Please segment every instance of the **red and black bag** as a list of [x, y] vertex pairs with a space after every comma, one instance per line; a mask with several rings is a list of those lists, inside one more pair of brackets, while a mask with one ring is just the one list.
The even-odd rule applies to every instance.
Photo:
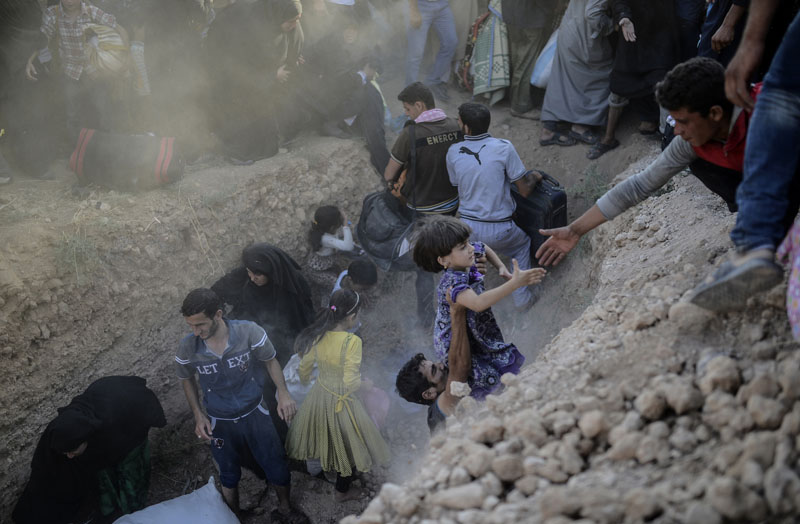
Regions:
[[112, 133], [83, 128], [80, 133], [76, 147], [70, 158], [70, 167], [82, 185], [94, 184], [113, 189], [132, 191], [151, 189], [174, 182], [182, 177], [184, 169], [184, 160], [177, 150], [174, 137], [160, 137], [148, 135], [131, 135]]

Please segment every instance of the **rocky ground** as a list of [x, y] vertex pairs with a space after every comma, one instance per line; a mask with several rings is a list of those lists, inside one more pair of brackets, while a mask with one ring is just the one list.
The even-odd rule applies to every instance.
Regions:
[[465, 398], [445, 433], [431, 439], [428, 458], [412, 483], [386, 484], [361, 515], [348, 517], [342, 523], [475, 523], [542, 522], [551, 523], [682, 522], [701, 524], [728, 522], [796, 522], [800, 509], [798, 450], [800, 446], [800, 354], [789, 333], [784, 306], [785, 285], [753, 299], [744, 312], [714, 315], [685, 302], [686, 293], [723, 258], [730, 245], [727, 235], [733, 222], [722, 203], [691, 177], [679, 177], [665, 194], [652, 198], [591, 235], [592, 276], [598, 288], [591, 305], [568, 327], [561, 331], [518, 376], [504, 376], [505, 391], [481, 404]]

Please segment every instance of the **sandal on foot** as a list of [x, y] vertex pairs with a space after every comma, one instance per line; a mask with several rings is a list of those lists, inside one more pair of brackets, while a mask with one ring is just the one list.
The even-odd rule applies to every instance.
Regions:
[[596, 159], [600, 157], [609, 151], [614, 149], [621, 145], [619, 141], [615, 139], [611, 144], [605, 144], [602, 142], [598, 142], [592, 146], [586, 155], [588, 159]]
[[577, 140], [570, 136], [563, 134], [559, 132], [554, 132], [552, 137], [548, 139], [540, 139], [538, 143], [542, 146], [558, 145], [559, 146], [572, 146], [576, 144]]
[[572, 130], [568, 131], [568, 136], [573, 138], [576, 140], [589, 145], [595, 145], [600, 139], [599, 135], [595, 133], [590, 130], [587, 130], [582, 133]]
[[773, 287], [783, 280], [783, 270], [773, 261], [766, 258], [754, 257], [747, 259], [740, 259], [740, 261], [728, 261], [722, 264], [713, 275], [694, 289], [689, 301], [698, 306], [711, 311], [721, 312], [734, 311], [744, 308], [749, 297]]

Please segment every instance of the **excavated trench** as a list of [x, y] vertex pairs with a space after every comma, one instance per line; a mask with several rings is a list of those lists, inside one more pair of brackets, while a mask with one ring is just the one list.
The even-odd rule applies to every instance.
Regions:
[[[84, 198], [70, 192], [71, 177], [51, 182], [19, 181], [0, 196], [0, 347], [8, 381], [0, 396], [0, 425], [7, 444], [0, 452], [6, 464], [0, 483], [0, 520], [6, 521], [28, 474], [30, 459], [40, 433], [59, 408], [99, 376], [133, 373], [145, 377], [165, 406], [169, 427], [153, 431], [153, 476], [150, 503], [172, 498], [203, 484], [214, 469], [210, 454], [193, 440], [191, 418], [171, 363], [175, 345], [186, 330], [178, 308], [187, 290], [210, 283], [236, 264], [243, 247], [257, 240], [277, 244], [301, 261], [307, 254], [306, 229], [315, 207], [332, 202], [356, 220], [363, 195], [382, 187], [360, 142], [307, 138], [293, 145], [292, 150], [245, 168], [212, 163], [189, 171], [181, 182], [168, 188], [135, 195], [97, 189]], [[573, 256], [548, 276], [538, 302], [525, 318], [516, 318], [505, 303], [497, 308], [502, 328], [527, 356], [530, 368], [539, 352], [559, 331], [579, 316], [594, 298], [596, 267], [592, 265], [591, 248], [587, 242], [579, 248], [580, 256]], [[394, 371], [406, 358], [418, 351], [432, 353], [428, 336], [413, 332], [414, 290], [408, 274], [383, 274], [372, 304], [364, 314], [365, 372], [392, 391]], [[395, 395], [386, 433], [394, 452], [392, 464], [364, 480], [374, 496], [383, 481], [401, 482], [416, 474], [429, 443], [423, 410], [404, 403]], [[582, 170], [586, 162], [529, 147], [538, 127], [510, 126], [500, 119], [497, 135], [515, 139], [526, 164], [544, 167], [570, 188], [571, 216], [583, 210], [592, 196], [584, 179], [598, 174]], [[363, 510], [367, 501], [333, 505], [331, 485], [294, 472], [294, 500], [317, 522], [329, 522]], [[263, 484], [246, 475], [242, 485], [244, 507], [265, 506]], [[632, 146], [634, 152], [652, 145], [638, 142]], [[631, 151], [613, 161], [624, 164]]]

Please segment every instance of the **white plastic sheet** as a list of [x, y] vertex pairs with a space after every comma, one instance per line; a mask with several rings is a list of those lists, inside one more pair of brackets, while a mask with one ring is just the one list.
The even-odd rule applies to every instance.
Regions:
[[131, 514], [125, 515], [116, 520], [113, 524], [239, 524], [239, 520], [225, 503], [221, 495], [214, 485], [214, 478], [211, 477], [207, 485], [189, 494], [151, 506]]

